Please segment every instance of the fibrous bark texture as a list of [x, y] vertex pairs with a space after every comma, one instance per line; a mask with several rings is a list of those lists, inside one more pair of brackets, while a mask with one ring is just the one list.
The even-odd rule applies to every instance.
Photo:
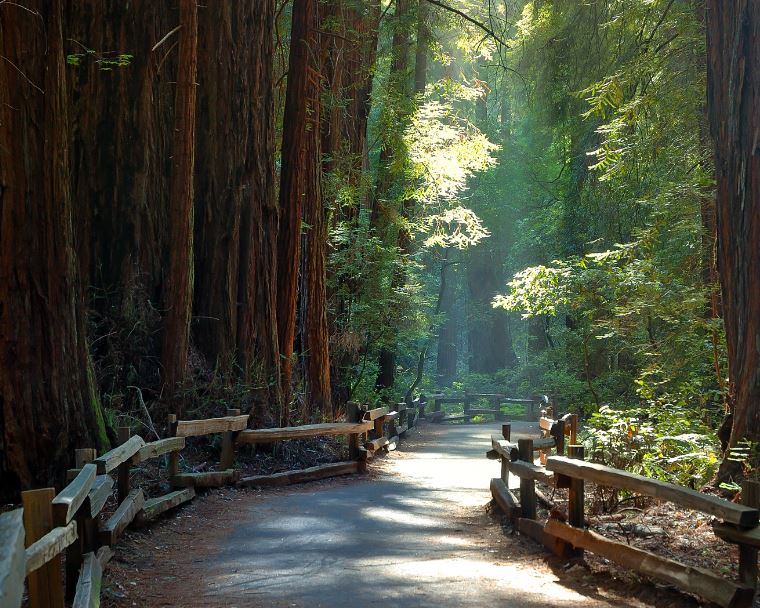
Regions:
[[317, 2], [313, 0], [294, 0], [292, 11], [291, 40], [288, 70], [288, 77], [283, 124], [280, 194], [280, 227], [278, 237], [277, 275], [278, 331], [280, 355], [282, 359], [281, 384], [284, 401], [284, 412], [288, 409], [292, 387], [293, 358], [297, 316], [298, 276], [301, 252], [301, 227], [304, 199], [309, 193], [305, 192], [306, 176], [305, 158], [308, 138], [308, 97], [311, 91], [309, 80], [315, 77], [311, 69], [314, 51], [318, 49], [316, 43], [316, 18]]
[[717, 183], [717, 259], [720, 272], [724, 321], [726, 334], [733, 414], [732, 447], [743, 438], [760, 439], [760, 296], [760, 150], [760, 3], [750, 0], [735, 0], [731, 2], [709, 0], [707, 4], [708, 42], [708, 109], [712, 133], [715, 140], [715, 167]]
[[192, 310], [193, 272], [193, 213], [197, 54], [197, 28], [198, 12], [196, 0], [179, 0], [180, 31], [175, 110], [175, 124], [169, 209], [169, 270], [166, 281], [164, 300], [166, 310], [162, 356], [164, 395], [171, 396], [186, 377], [189, 346], [190, 323]]
[[107, 447], [101, 412], [94, 388], [85, 335], [84, 313], [74, 250], [73, 213], [69, 177], [69, 142], [65, 54], [63, 46], [63, 3], [59, 0], [23, 0], [0, 4], [0, 205], [0, 489], [0, 498], [6, 498], [21, 489], [60, 482], [73, 447], [90, 446]]

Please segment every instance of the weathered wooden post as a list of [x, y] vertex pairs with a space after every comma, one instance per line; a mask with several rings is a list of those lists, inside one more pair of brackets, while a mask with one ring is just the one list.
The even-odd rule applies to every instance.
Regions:
[[[119, 503], [125, 500], [130, 491], [130, 460], [129, 460], [117, 466], [117, 499]], [[120, 426], [117, 433], [119, 445], [126, 443], [129, 439], [131, 435], [130, 427], [126, 426]]]
[[[502, 455], [501, 460], [501, 478], [504, 482], [508, 490], [509, 488], [509, 482], [508, 459]], [[502, 435], [505, 440], [510, 441], [511, 439], [511, 424], [507, 423], [502, 424]]]
[[[584, 479], [570, 478], [568, 497], [568, 523], [572, 526], [578, 528], [585, 528], [584, 503], [585, 499], [584, 484]], [[574, 459], [584, 460], [584, 447], [581, 445], [570, 445], [568, 448], [568, 457]], [[579, 556], [583, 555], [583, 549], [576, 549], [575, 554]]]
[[382, 416], [375, 419], [374, 422], [374, 430], [373, 435], [374, 433], [373, 439], [378, 439], [384, 436], [384, 424], [387, 416]]
[[[222, 445], [220, 461], [220, 470], [225, 471], [234, 467], [235, 451], [235, 441], [238, 433], [235, 431], [227, 431], [223, 433], [222, 440]], [[240, 409], [231, 408], [226, 411], [226, 416], [238, 416], [242, 413]]]
[[[98, 525], [96, 519], [92, 517], [90, 510], [90, 503], [88, 499], [78, 511], [75, 517], [77, 522], [77, 528], [81, 549], [81, 553], [84, 554], [89, 551], [94, 551], [99, 548]], [[75, 450], [75, 460], [77, 468], [81, 468], [95, 460], [97, 456], [97, 450], [89, 448]], [[65, 522], [56, 522], [57, 525], [65, 525]]]
[[97, 457], [97, 450], [90, 448], [85, 448], [81, 449], [75, 449], [75, 467], [80, 470], [84, 465], [93, 462]]
[[[170, 479], [179, 474], [179, 455], [178, 451], [172, 451], [169, 456], [169, 469], [168, 474]], [[170, 438], [176, 436], [177, 426], [177, 414], [168, 414], [168, 434]]]
[[[521, 478], [520, 483], [520, 502], [522, 509], [522, 518], [535, 520], [537, 516], [537, 507], [535, 489], [535, 481], [531, 479]], [[519, 439], [518, 444], [519, 456], [521, 460], [533, 464], [533, 439]]]
[[[758, 565], [758, 549], [752, 546], [739, 544], [739, 576], [741, 583], [754, 589], [757, 587]], [[760, 482], [744, 480], [742, 484], [741, 498], [742, 504], [751, 507], [756, 508], [760, 507]]]
[[[562, 420], [556, 420], [550, 431], [550, 435], [554, 438], [555, 442], [556, 454], [562, 456], [565, 452], [565, 422]], [[544, 460], [544, 464], [545, 464], [545, 457]]]
[[[42, 566], [28, 575], [29, 604], [31, 608], [64, 608], [64, 591], [61, 573], [61, 557], [58, 555]], [[27, 548], [53, 529], [52, 501], [56, 494], [54, 487], [22, 492], [23, 518], [25, 533], [25, 543]]]
[[[356, 423], [360, 422], [360, 413], [359, 404], [354, 402], [348, 402], [346, 406], [346, 414], [347, 422]], [[349, 460], [356, 460], [359, 456], [359, 433], [351, 433], [349, 436]]]
[[570, 430], [570, 444], [577, 445], [578, 420], [578, 414], [571, 414], [569, 418]]

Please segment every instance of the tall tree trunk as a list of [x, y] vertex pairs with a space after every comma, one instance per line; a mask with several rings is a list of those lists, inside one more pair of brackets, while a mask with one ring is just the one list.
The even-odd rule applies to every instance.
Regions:
[[63, 48], [63, 3], [59, 0], [22, 0], [0, 6], [0, 214], [0, 432], [0, 498], [14, 502], [18, 490], [61, 481], [74, 447], [91, 446], [107, 448], [104, 423], [95, 391], [85, 335], [84, 312], [74, 247], [72, 204], [69, 179], [69, 143], [65, 52]]
[[277, 342], [275, 272], [277, 224], [277, 207], [274, 192], [274, 114], [272, 82], [274, 4], [272, 0], [262, 0], [255, 4], [222, 2], [209, 4], [199, 15], [199, 99], [196, 154], [195, 249], [194, 339], [201, 351], [224, 372], [230, 372], [234, 360], [244, 382], [252, 382], [264, 389], [254, 393], [254, 417], [260, 423], [265, 409], [279, 402], [279, 360]]
[[[371, 0], [367, 3], [348, 5], [336, 0], [326, 5], [338, 14], [339, 30], [332, 36], [326, 36], [329, 53], [324, 76], [329, 95], [325, 96], [330, 102], [325, 110], [327, 114], [322, 126], [325, 133], [322, 138], [324, 169], [331, 178], [325, 181], [323, 195], [331, 204], [331, 219], [333, 226], [342, 221], [350, 228], [358, 227], [360, 208], [367, 206], [369, 199], [369, 153], [367, 139], [368, 122], [371, 105], [371, 93], [376, 61], [380, 8], [380, 0]], [[359, 362], [361, 351], [354, 346], [346, 346], [356, 342], [343, 340], [344, 328], [350, 327], [354, 301], [358, 298], [360, 286], [358, 281], [352, 281], [329, 295], [334, 304], [331, 308], [329, 322], [331, 335], [335, 337], [331, 345], [331, 371], [332, 405], [335, 412], [350, 399], [351, 387], [350, 370]], [[352, 199], [349, 205], [336, 203], [346, 200], [341, 190], [348, 192]]]
[[190, 324], [192, 311], [193, 279], [193, 192], [196, 107], [197, 37], [197, 0], [179, 0], [179, 16], [180, 24], [175, 126], [169, 214], [169, 270], [166, 279], [165, 305], [166, 311], [162, 355], [164, 396], [172, 397], [186, 377], [188, 360]]
[[[328, 106], [328, 115], [322, 123], [321, 92], [321, 74], [330, 79], [325, 81], [336, 89], [340, 88], [341, 68], [335, 63], [340, 61], [338, 56], [329, 52], [329, 33], [323, 36], [313, 35], [312, 54], [319, 59], [319, 63], [309, 77], [307, 94], [309, 123], [306, 134], [304, 219], [308, 226], [303, 239], [302, 290], [301, 296], [304, 375], [307, 411], [312, 418], [318, 412], [324, 415], [331, 414], [331, 397], [329, 339], [327, 316], [326, 263], [327, 245], [327, 208], [323, 199], [322, 186], [322, 143], [325, 147], [325, 170], [329, 170], [333, 158], [338, 152], [340, 130], [335, 116], [336, 110]], [[327, 11], [325, 22], [338, 20], [339, 16], [336, 4], [317, 5], [316, 12]], [[321, 29], [322, 15], [318, 14], [315, 24], [315, 30]]]
[[[391, 208], [398, 204], [397, 196], [403, 196], [404, 180], [403, 173], [391, 167], [397, 159], [407, 156], [403, 140], [403, 128], [397, 128], [391, 133], [386, 133], [384, 145], [380, 153], [378, 175], [378, 182], [375, 195], [376, 199], [372, 210], [371, 223], [383, 239], [391, 242], [396, 225], [388, 220], [389, 215], [396, 212]], [[397, 0], [396, 5], [392, 43], [392, 58], [385, 112], [394, 117], [390, 122], [405, 123], [414, 105], [408, 101], [409, 75], [409, 55], [410, 33], [409, 22], [410, 4], [409, 0]], [[390, 339], [380, 350], [378, 358], [378, 373], [375, 384], [376, 390], [380, 391], [392, 388], [395, 382], [396, 364], [395, 346]], [[403, 228], [396, 231], [395, 236], [396, 244], [403, 254], [408, 253], [410, 240], [407, 230]], [[402, 272], [396, 271], [392, 279], [392, 289], [399, 287], [405, 279]], [[401, 200], [402, 213], [405, 217], [409, 216], [407, 207], [411, 201]]]
[[256, 25], [258, 8], [247, 2], [217, 2], [208, 4], [200, 14], [198, 36], [199, 40], [198, 109], [196, 163], [199, 169], [196, 176], [195, 200], [194, 273], [195, 277], [193, 338], [200, 351], [223, 372], [229, 372], [236, 358], [239, 307], [254, 305], [239, 297], [241, 239], [251, 239], [251, 231], [241, 235], [242, 212], [246, 199], [250, 197], [251, 157], [260, 152], [252, 149], [251, 134], [254, 121], [262, 119], [255, 113], [251, 102], [252, 76], [251, 63], [256, 60], [259, 49], [252, 44], [253, 30]]
[[[174, 107], [177, 33], [166, 37], [176, 26], [176, 10], [173, 3], [136, 0], [131, 3], [67, 0], [65, 11], [66, 53], [80, 58], [80, 64], [67, 66], [72, 127], [71, 172], [74, 211], [74, 230], [83, 283], [88, 286], [89, 306], [95, 323], [91, 324], [93, 358], [100, 363], [98, 381], [104, 392], [120, 393], [127, 383], [159, 391], [161, 337], [161, 289], [165, 264], [166, 228]], [[107, 51], [131, 54], [128, 65], [104, 70], [96, 61], [99, 57], [114, 58]]]
[[429, 7], [426, 0], [418, 0], [417, 17], [417, 29], [416, 34], [414, 88], [415, 94], [423, 94], [425, 90], [427, 82], [427, 60], [429, 39], [428, 24], [428, 19]]
[[281, 214], [277, 260], [278, 332], [280, 352], [282, 359], [281, 386], [285, 401], [283, 413], [284, 423], [289, 419], [288, 410], [292, 389], [293, 355], [296, 330], [298, 279], [301, 251], [301, 226], [304, 197], [310, 194], [305, 191], [306, 181], [306, 170], [305, 161], [308, 136], [307, 127], [310, 80], [314, 75], [310, 69], [313, 53], [318, 51], [316, 44], [316, 18], [317, 2], [313, 0], [294, 0], [292, 11], [291, 42], [288, 71], [288, 78], [283, 125], [280, 195], [280, 210]]
[[[721, 281], [724, 321], [726, 333], [731, 397], [733, 413], [733, 426], [729, 446], [736, 446], [741, 439], [760, 439], [760, 293], [760, 148], [757, 143], [760, 132], [760, 3], [750, 0], [727, 2], [708, 0], [708, 106], [712, 133], [715, 139], [715, 164], [717, 183], [717, 255]], [[732, 467], [730, 461], [725, 461], [721, 472], [726, 475]]]
[[265, 406], [283, 403], [280, 388], [280, 355], [278, 335], [277, 294], [277, 257], [279, 209], [275, 191], [275, 118], [273, 74], [275, 0], [258, 0], [253, 10], [254, 27], [249, 44], [257, 50], [255, 59], [250, 66], [252, 73], [250, 77], [251, 89], [248, 93], [253, 117], [250, 148], [251, 178], [242, 209], [238, 297], [240, 308], [238, 317], [237, 350], [240, 364], [247, 374], [251, 374], [256, 363], [260, 364], [260, 377], [270, 389], [265, 392]]
[[453, 272], [445, 261], [441, 270], [441, 280], [438, 309], [440, 314], [445, 315], [439, 331], [437, 350], [437, 361], [436, 366], [438, 386], [448, 386], [456, 377], [457, 373], [458, 351], [457, 347], [459, 318], [457, 309], [455, 305], [457, 300], [456, 289], [456, 284], [452, 276]]

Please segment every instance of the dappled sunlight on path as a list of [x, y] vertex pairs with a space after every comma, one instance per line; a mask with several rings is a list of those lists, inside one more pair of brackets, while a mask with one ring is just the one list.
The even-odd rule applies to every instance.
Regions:
[[[510, 562], [510, 555], [497, 548], [503, 546], [500, 527], [485, 515], [490, 477], [498, 475], [498, 464], [484, 458], [492, 433], [499, 433], [498, 425], [439, 427], [425, 425], [403, 447], [408, 450], [371, 465], [380, 470], [375, 480], [341, 484], [331, 487], [314, 486], [266, 497], [247, 508], [222, 542], [203, 582], [206, 604], [288, 606], [352, 606], [389, 602], [402, 607], [441, 606], [579, 606], [627, 605], [593, 600], [563, 586], [547, 567], [537, 569], [535, 559]], [[522, 424], [516, 431], [535, 431]]]

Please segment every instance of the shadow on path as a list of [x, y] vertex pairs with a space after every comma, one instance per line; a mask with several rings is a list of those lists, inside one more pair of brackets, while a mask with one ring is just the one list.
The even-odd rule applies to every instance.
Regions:
[[[411, 451], [393, 455], [381, 464], [380, 477], [369, 483], [351, 484], [329, 489], [318, 488], [266, 498], [240, 514], [240, 521], [224, 540], [206, 582], [208, 594], [228, 604], [251, 605], [346, 607], [388, 602], [397, 607], [448, 606], [559, 606], [598, 605], [557, 583], [557, 578], [534, 569], [533, 564], [505, 563], [484, 536], [474, 529], [473, 510], [482, 513], [490, 498], [488, 491], [490, 477], [498, 475], [498, 464], [485, 459], [484, 454], [489, 447], [491, 434], [500, 432], [500, 425], [425, 426], [414, 432], [422, 435], [401, 446]], [[512, 427], [514, 433], [536, 435], [537, 429], [524, 423]]]

